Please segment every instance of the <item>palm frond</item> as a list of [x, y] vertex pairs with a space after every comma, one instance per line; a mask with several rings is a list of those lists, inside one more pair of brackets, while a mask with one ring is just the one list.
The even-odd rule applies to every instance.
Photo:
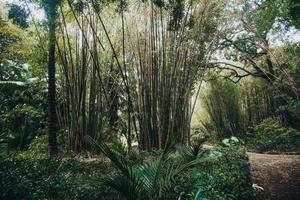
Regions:
[[202, 161], [196, 158], [198, 157], [193, 154], [198, 154], [200, 147], [188, 148], [184, 147], [185, 155], [191, 155], [190, 159], [173, 159], [169, 156], [171, 152], [173, 152], [176, 142], [170, 139], [161, 155], [151, 161], [135, 166], [131, 165], [124, 155], [119, 152], [112, 147], [102, 143], [98, 143], [90, 137], [86, 137], [86, 140], [95, 148], [108, 157], [120, 173], [112, 176], [104, 181], [108, 185], [118, 191], [129, 199], [139, 199], [149, 197], [156, 199], [162, 198], [166, 191], [170, 190], [176, 178], [183, 170], [201, 163]]
[[181, 156], [181, 159], [186, 161], [187, 162], [197, 159], [201, 154], [202, 153], [204, 152], [202, 146], [206, 139], [205, 137], [200, 137], [196, 139], [195, 139], [191, 145], [189, 146], [182, 145], [176, 148]]
[[139, 197], [141, 193], [139, 187], [141, 186], [138, 184], [134, 184], [132, 183], [132, 179], [128, 179], [128, 178], [122, 175], [118, 174], [116, 174], [104, 180], [104, 183], [117, 191], [126, 197], [131, 200], [136, 200], [140, 198], [141, 197]]
[[[109, 178], [110, 179], [105, 180], [105, 184], [106, 183], [110, 186], [123, 194], [128, 197], [134, 196], [135, 198], [144, 191], [144, 185], [143, 180], [141, 176], [140, 170], [142, 170], [138, 167], [132, 166], [128, 160], [123, 155], [111, 148], [107, 145], [103, 143], [98, 143], [93, 139], [89, 136], [85, 137], [85, 138], [88, 143], [101, 152], [107, 157], [108, 157], [115, 166], [121, 173], [121, 175], [117, 175]], [[122, 186], [120, 183], [125, 183], [126, 181], [126, 184]]]
[[111, 160], [111, 161], [126, 177], [130, 177], [130, 176], [132, 170], [129, 163], [125, 158], [124, 156], [120, 156], [120, 154], [112, 149], [107, 145], [103, 143], [97, 143], [94, 139], [89, 136], [86, 136], [85, 139], [88, 143], [92, 145], [94, 148], [102, 153]]

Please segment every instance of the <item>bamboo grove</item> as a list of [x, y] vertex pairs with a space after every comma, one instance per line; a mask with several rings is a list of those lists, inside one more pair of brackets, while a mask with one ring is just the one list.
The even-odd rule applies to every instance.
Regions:
[[120, 136], [125, 136], [128, 148], [137, 143], [140, 149], [163, 148], [169, 137], [173, 137], [179, 142], [188, 144], [190, 137], [190, 125], [193, 103], [191, 98], [197, 84], [201, 79], [201, 75], [214, 44], [217, 16], [221, 5], [216, 1], [172, 1], [167, 4], [161, 1], [131, 2], [112, 2], [100, 3], [96, 1], [74, 1], [68, 0], [65, 4], [61, 4], [58, 9], [57, 30], [57, 80], [59, 87], [57, 91], [57, 106], [58, 122], [69, 147], [74, 150], [79, 151], [85, 148], [83, 137], [89, 135], [96, 140], [113, 140]]

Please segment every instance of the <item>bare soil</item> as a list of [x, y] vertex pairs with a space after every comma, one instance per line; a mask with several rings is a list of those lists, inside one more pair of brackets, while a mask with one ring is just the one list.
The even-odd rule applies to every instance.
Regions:
[[247, 152], [250, 161], [252, 181], [255, 186], [259, 192], [259, 199], [268, 200], [300, 200], [300, 155], [296, 155], [276, 154], [278, 155], [270, 154], [261, 154], [257, 153]]

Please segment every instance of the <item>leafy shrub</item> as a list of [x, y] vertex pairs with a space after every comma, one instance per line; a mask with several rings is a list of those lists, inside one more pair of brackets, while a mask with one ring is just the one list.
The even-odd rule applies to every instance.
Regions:
[[32, 140], [37, 134], [41, 129], [39, 129], [45, 125], [42, 124], [44, 117], [44, 115], [32, 106], [22, 105], [17, 105], [17, 106], [3, 115], [1, 119], [1, 124], [3, 124], [3, 132], [2, 143], [5, 143], [9, 149], [13, 149], [22, 150], [26, 149]]
[[[40, 146], [40, 140], [44, 140], [44, 136], [34, 141], [30, 146], [28, 151], [20, 153], [13, 157], [9, 158], [1, 158], [0, 163], [0, 199], [67, 199], [82, 199], [86, 200], [93, 199], [119, 199], [119, 195], [110, 189], [103, 181], [108, 181], [115, 186], [119, 186], [125, 190], [134, 186], [129, 184], [137, 183], [136, 186], [140, 187], [141, 182], [134, 182], [134, 180], [143, 180], [145, 184], [154, 182], [154, 176], [158, 178], [157, 183], [149, 186], [152, 189], [151, 196], [144, 196], [149, 193], [141, 193], [141, 199], [153, 199], [159, 195], [161, 199], [252, 199], [252, 194], [249, 167], [245, 151], [238, 146], [233, 146], [211, 150], [198, 149], [202, 141], [197, 141], [193, 146], [184, 148], [177, 148], [177, 152], [155, 152], [149, 161], [149, 152], [145, 163], [145, 155], [140, 155], [137, 151], [133, 151], [133, 155], [123, 155], [120, 153], [113, 153], [115, 159], [114, 164], [120, 164], [119, 168], [129, 172], [129, 177], [132, 181], [128, 180], [125, 176], [121, 177], [120, 171], [116, 171], [112, 168], [108, 168], [107, 164], [100, 162], [83, 163], [71, 158], [67, 159], [51, 159], [45, 154], [37, 154], [36, 147]], [[136, 160], [143, 159], [140, 163], [132, 163]], [[163, 153], [165, 158], [161, 157]], [[192, 163], [187, 165], [184, 163]], [[144, 179], [136, 179], [139, 177]]]
[[[22, 152], [19, 152], [18, 155], [24, 155], [25, 157], [28, 155], [33, 159], [37, 159], [47, 157], [49, 153], [48, 138], [47, 130], [43, 129], [38, 134], [31, 142], [29, 145], [27, 150]], [[65, 151], [63, 149], [63, 134], [60, 133], [62, 132], [57, 132], [59, 133], [57, 136], [57, 144], [59, 152], [60, 153], [61, 153], [65, 156], [70, 157], [74, 156], [76, 155], [72, 155], [73, 152]]]
[[[175, 140], [169, 139], [168, 143], [161, 153], [160, 153], [152, 159], [138, 164], [133, 164], [131, 159], [121, 152], [104, 143], [98, 143], [90, 137], [86, 137], [86, 140], [97, 150], [105, 155], [114, 165], [117, 171], [113, 174], [104, 180], [105, 184], [109, 186], [128, 199], [136, 200], [139, 199], [164, 199], [167, 194], [166, 192], [171, 188], [176, 176], [186, 169], [195, 165], [200, 161], [197, 156], [199, 152], [198, 148], [194, 151], [182, 151], [178, 158], [174, 157], [175, 144]], [[191, 159], [185, 159], [185, 152], [187, 152], [189, 157], [191, 152], [196, 152]]]
[[43, 87], [42, 83], [26, 83], [21, 86], [16, 84], [6, 83], [0, 83], [0, 143], [3, 150], [3, 146], [7, 150], [26, 150], [33, 138], [46, 128], [46, 118], [45, 114], [46, 106], [46, 98], [42, 94]]
[[1, 199], [44, 199], [48, 198], [53, 199], [57, 199], [61, 196], [65, 199], [70, 199], [67, 195], [71, 194], [71, 188], [68, 183], [67, 174], [63, 173], [57, 173], [56, 171], [59, 165], [59, 162], [49, 159], [44, 159], [32, 161], [28, 160], [13, 158], [1, 160], [0, 169], [1, 179], [0, 183], [1, 185], [0, 189]]
[[201, 148], [203, 141], [200, 137], [190, 146], [175, 145], [170, 144], [162, 151], [151, 159], [147, 159], [143, 162], [138, 164], [133, 164], [126, 156], [107, 145], [102, 143], [99, 144], [90, 138], [86, 138], [90, 143], [111, 160], [117, 170], [115, 174], [113, 174], [104, 180], [106, 184], [114, 189], [128, 199], [239, 199], [244, 200], [253, 199], [253, 194], [250, 176], [250, 170], [247, 157], [244, 150], [238, 146], [234, 146], [213, 150], [205, 150]]
[[276, 118], [268, 118], [254, 128], [254, 137], [250, 142], [250, 146], [260, 151], [269, 151], [273, 150], [288, 151], [300, 151], [300, 132], [292, 128], [286, 127], [281, 123], [280, 119]]
[[36, 136], [29, 146], [28, 149], [28, 151], [34, 154], [40, 154], [47, 155], [48, 153], [48, 135], [46, 133]]
[[85, 199], [105, 199], [111, 195], [108, 187], [104, 186], [100, 180], [107, 174], [107, 166], [100, 162], [92, 163], [82, 163], [73, 159], [51, 159], [47, 157], [35, 157], [30, 154], [23, 154], [10, 158], [1, 158], [0, 165], [0, 199], [6, 200], [15, 199], [28, 199], [32, 200], [47, 199], [52, 199], [57, 200], [62, 199], [66, 200]]
[[144, 157], [139, 151], [135, 149], [131, 149], [127, 154], [128, 160], [133, 164], [139, 164], [143, 162], [144, 158]]
[[184, 173], [177, 179], [177, 183], [174, 189], [173, 195], [180, 199], [193, 199], [197, 200], [199, 199], [203, 200], [214, 199], [224, 199], [249, 200], [254, 198], [250, 178], [250, 170], [247, 156], [246, 155], [244, 149], [237, 147], [232, 147], [228, 148], [224, 148], [213, 150], [209, 150], [203, 160], [207, 161], [191, 169]]

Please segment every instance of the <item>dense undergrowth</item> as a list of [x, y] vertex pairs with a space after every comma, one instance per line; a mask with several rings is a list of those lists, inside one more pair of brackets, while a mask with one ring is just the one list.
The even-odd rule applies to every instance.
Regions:
[[[112, 189], [109, 185], [107, 180], [120, 181], [125, 176], [114, 162], [110, 163], [102, 156], [96, 161], [88, 162], [84, 159], [80, 159], [68, 157], [63, 158], [51, 159], [42, 152], [37, 152], [37, 148], [32, 145], [28, 151], [9, 156], [2, 154], [0, 164], [0, 189], [1, 199], [135, 199], [125, 195], [119, 190]], [[176, 163], [182, 163], [182, 147], [178, 147], [167, 156], [170, 158], [159, 166], [158, 170], [164, 177], [157, 177], [168, 181], [168, 187], [158, 189], [161, 193], [159, 199], [253, 199], [253, 194], [250, 177], [249, 165], [244, 148], [237, 146], [230, 147], [219, 147], [213, 150], [198, 149], [197, 157], [184, 156], [189, 160], [195, 160], [194, 164], [187, 167], [179, 173], [169, 179], [165, 176], [164, 171], [168, 171], [167, 166], [173, 166], [172, 174], [174, 172]], [[127, 160], [127, 166], [131, 169], [135, 169], [142, 166], [148, 166], [155, 165], [156, 160], [163, 154], [159, 151], [145, 152], [140, 152], [133, 150], [128, 153], [122, 152], [122, 148], [110, 145], [110, 149], [114, 149], [119, 155], [118, 159]], [[157, 199], [154, 194], [148, 197], [145, 191], [139, 198], [142, 199]], [[126, 188], [129, 185], [122, 185], [122, 182], [114, 182]], [[121, 179], [113, 179], [117, 176], [121, 176]], [[34, 146], [39, 146], [37, 141]], [[144, 172], [143, 177], [148, 176]], [[132, 183], [130, 179], [128, 184]]]
[[240, 148], [217, 148], [219, 149], [210, 151], [204, 156], [210, 158], [203, 164], [188, 170], [185, 173], [178, 177], [179, 184], [175, 186], [174, 190], [181, 199], [242, 199], [253, 199], [253, 192], [251, 188], [249, 165], [244, 149]]
[[251, 149], [256, 150], [261, 152], [272, 151], [279, 151], [286, 152], [284, 151], [300, 152], [300, 131], [292, 128], [284, 126], [280, 120], [275, 118], [267, 118], [255, 127], [253, 131], [252, 131], [247, 139], [247, 146]]
[[[286, 152], [293, 153], [300, 153], [300, 134], [299, 130], [286, 126], [282, 123], [280, 119], [276, 118], [267, 118], [250, 130], [244, 134], [240, 134], [237, 136], [230, 136], [234, 138], [240, 143], [245, 146], [245, 148], [249, 151], [264, 153], [273, 152], [282, 153]], [[215, 134], [209, 135], [209, 143], [214, 144], [222, 144], [222, 141], [227, 140], [227, 139], [219, 136]]]
[[[203, 92], [202, 97], [203, 101], [201, 102], [203, 108], [200, 120], [196, 131], [209, 136], [212, 143], [218, 143], [224, 139], [234, 136], [242, 140], [247, 148], [252, 151], [263, 152], [300, 152], [300, 134], [299, 119], [300, 121], [299, 108], [300, 104], [298, 99], [293, 100], [292, 93], [281, 84], [283, 83], [277, 83], [271, 86], [264, 81], [259, 80], [245, 79], [239, 84], [235, 84], [227, 80], [214, 80], [208, 83], [208, 87]], [[296, 44], [295, 49], [300, 48]], [[293, 63], [297, 66], [300, 65]]]
[[73, 159], [63, 159], [61, 158], [53, 159], [46, 157], [32, 157], [32, 155], [23, 155], [25, 154], [7, 158], [1, 158], [0, 170], [1, 178], [0, 185], [1, 195], [1, 199], [105, 199], [104, 196], [109, 196], [109, 188], [101, 183], [101, 178], [105, 176], [108, 172], [108, 166], [103, 162], [81, 163], [80, 161]]
[[[87, 199], [120, 199], [145, 200], [149, 199], [242, 200], [254, 199], [251, 183], [248, 159], [245, 153], [246, 149], [262, 152], [275, 151], [300, 151], [300, 78], [299, 41], [289, 42], [283, 35], [296, 36], [297, 32], [291, 35], [285, 33], [299, 31], [296, 0], [228, 1], [217, 0], [191, 1], [180, 0], [169, 1], [118, 1], [40, 1], [15, 1], [12, 5], [0, 2], [0, 199], [66, 200]], [[177, 143], [194, 143], [193, 136], [207, 134], [215, 145], [215, 149], [203, 149], [201, 143], [184, 146]], [[105, 144], [121, 138], [126, 140], [128, 149], [137, 143], [142, 152], [134, 148], [128, 150], [119, 144]], [[27, 13], [33, 8], [45, 10], [46, 18], [33, 20], [38, 17]], [[98, 154], [83, 140], [87, 135], [102, 143], [93, 143]], [[87, 151], [98, 158], [93, 161], [76, 155]], [[49, 146], [54, 157], [57, 148], [60, 155], [54, 159], [48, 157]], [[171, 136], [176, 136], [177, 144], [167, 145]], [[202, 105], [195, 113], [198, 94]], [[198, 125], [190, 124], [196, 113]]]

